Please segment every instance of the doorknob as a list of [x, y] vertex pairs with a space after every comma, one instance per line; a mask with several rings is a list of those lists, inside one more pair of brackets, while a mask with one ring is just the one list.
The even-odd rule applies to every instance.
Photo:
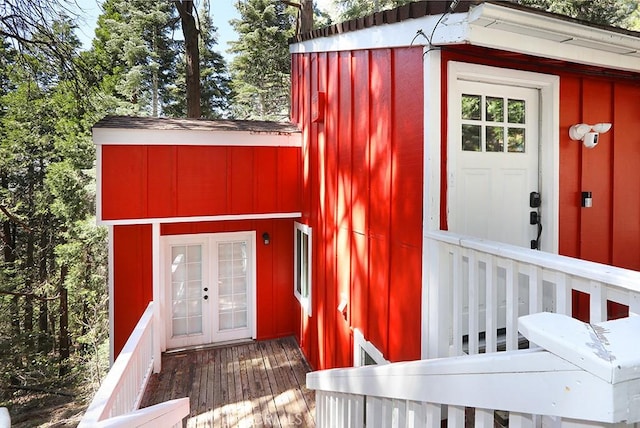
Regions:
[[206, 293], [208, 291], [208, 287], [206, 287], [203, 289]]
[[208, 299], [208, 295], [204, 295], [203, 297], [206, 301]]

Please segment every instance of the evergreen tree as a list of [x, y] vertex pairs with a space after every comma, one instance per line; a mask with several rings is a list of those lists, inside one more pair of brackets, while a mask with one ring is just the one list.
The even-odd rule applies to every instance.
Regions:
[[339, 15], [339, 21], [346, 21], [351, 19], [363, 17], [374, 13], [383, 10], [391, 9], [411, 2], [416, 0], [334, 0], [334, 5]]
[[[201, 117], [211, 119], [222, 118], [228, 116], [229, 102], [231, 96], [230, 81], [227, 70], [227, 65], [225, 59], [216, 49], [217, 43], [217, 28], [212, 25], [209, 8], [209, 2], [205, 0], [199, 12], [199, 40]], [[168, 85], [168, 89], [165, 93], [163, 113], [168, 116], [187, 117], [186, 98], [186, 63], [182, 54], [177, 66], [177, 77], [174, 83]]]
[[590, 0], [517, 0], [518, 3], [586, 21], [590, 23], [628, 28], [633, 23], [628, 19], [638, 10], [638, 0], [600, 0], [596, 1]]
[[238, 41], [232, 42], [230, 51], [236, 54], [231, 64], [231, 87], [234, 92], [232, 103], [232, 115], [240, 119], [284, 120], [288, 117], [290, 60], [287, 41], [294, 33], [296, 11], [275, 0], [248, 0], [235, 2], [241, 18], [230, 22], [238, 34]]
[[[68, 374], [77, 375], [84, 381], [84, 364], [74, 364], [88, 359], [94, 361], [95, 353], [78, 345], [90, 337], [97, 343], [106, 343], [106, 249], [104, 231], [96, 227], [92, 218], [95, 196], [92, 189], [94, 154], [89, 131], [90, 115], [82, 101], [86, 94], [80, 93], [66, 62], [34, 43], [19, 63], [9, 63], [13, 55], [10, 48], [4, 46], [0, 75], [4, 83], [0, 101], [0, 215], [1, 233], [0, 300], [0, 399], [7, 399], [5, 393], [35, 386], [70, 386], [75, 380]], [[59, 40], [65, 40], [67, 51], [75, 53], [71, 60], [76, 60], [79, 42], [73, 34], [70, 19], [53, 22], [52, 29]], [[64, 249], [71, 244], [91, 256], [64, 258]], [[83, 271], [91, 280], [80, 281], [66, 272]]]
[[176, 71], [177, 55], [175, 55], [176, 44], [171, 38], [177, 22], [174, 9], [169, 2], [149, 2], [142, 0], [107, 0], [103, 6], [104, 12], [98, 19], [95, 39], [88, 60], [93, 66], [96, 73], [96, 84], [100, 84], [103, 92], [117, 100], [117, 113], [138, 114], [156, 116], [161, 115], [163, 107], [161, 103], [167, 86], [176, 80]]

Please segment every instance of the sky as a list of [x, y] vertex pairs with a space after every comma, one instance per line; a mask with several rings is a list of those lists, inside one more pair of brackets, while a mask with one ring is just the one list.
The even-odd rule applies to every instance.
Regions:
[[[237, 40], [236, 33], [230, 25], [228, 20], [240, 17], [234, 5], [236, 0], [210, 0], [210, 5], [213, 23], [218, 29], [218, 44], [220, 53], [224, 55], [228, 62], [230, 58], [226, 51], [229, 47], [228, 42]], [[78, 10], [79, 20], [77, 34], [85, 49], [89, 49], [94, 36], [94, 32], [97, 19], [101, 12], [100, 6], [104, 0], [74, 0], [80, 9]], [[327, 8], [332, 0], [315, 0], [315, 3], [321, 8]]]

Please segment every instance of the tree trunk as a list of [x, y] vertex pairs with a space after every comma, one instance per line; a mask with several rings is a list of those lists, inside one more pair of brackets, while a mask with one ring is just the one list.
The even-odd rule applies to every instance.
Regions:
[[303, 34], [311, 32], [313, 29], [313, 0], [301, 0], [300, 20], [300, 24], [299, 33]]
[[194, 14], [194, 1], [184, 0], [174, 2], [180, 15], [185, 47], [186, 75], [186, 95], [187, 117], [192, 118], [201, 118], [200, 90], [200, 74], [198, 36], [199, 34]]
[[70, 356], [70, 340], [68, 330], [68, 299], [67, 290], [64, 284], [68, 271], [68, 267], [64, 264], [61, 268], [59, 289], [60, 301], [60, 330], [59, 343], [60, 341], [59, 350], [60, 361], [59, 364], [59, 376], [63, 376], [69, 372], [69, 368], [67, 364]]

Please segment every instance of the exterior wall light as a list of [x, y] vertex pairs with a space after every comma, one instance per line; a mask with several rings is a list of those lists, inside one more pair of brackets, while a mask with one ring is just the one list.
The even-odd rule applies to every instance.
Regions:
[[262, 235], [262, 238], [265, 245], [269, 245], [270, 243], [270, 236], [268, 232], [264, 232]]
[[593, 148], [599, 143], [599, 134], [605, 133], [611, 129], [612, 123], [598, 123], [594, 125], [580, 124], [573, 125], [569, 129], [569, 135], [572, 140], [583, 141], [584, 146], [588, 148]]

